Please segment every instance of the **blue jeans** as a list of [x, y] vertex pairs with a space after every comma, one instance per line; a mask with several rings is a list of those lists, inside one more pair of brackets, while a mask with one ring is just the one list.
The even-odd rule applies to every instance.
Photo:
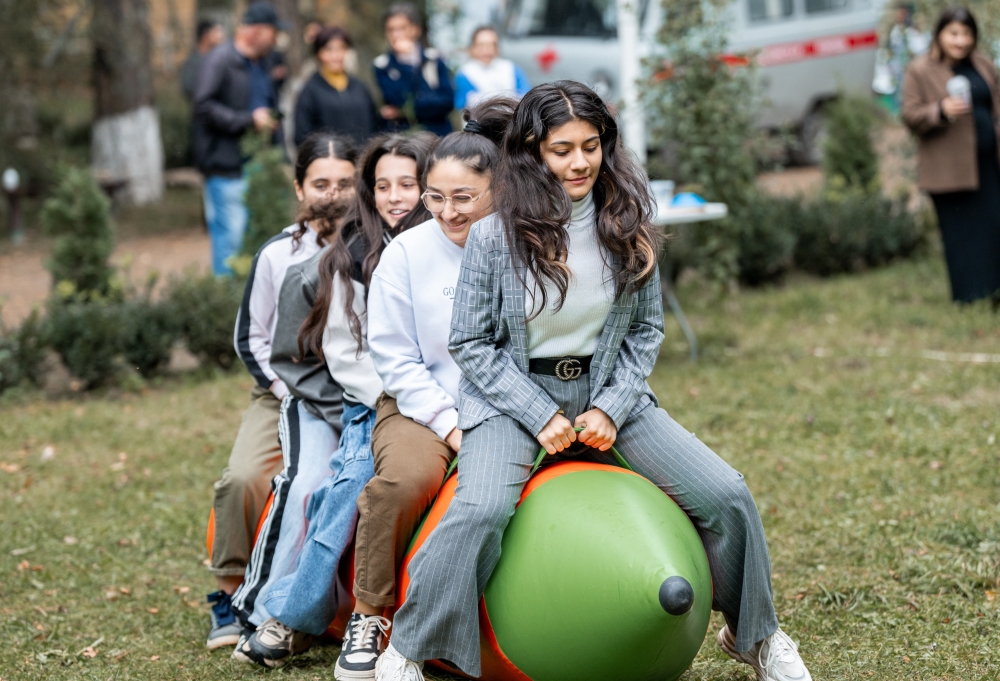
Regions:
[[283, 459], [283, 469], [272, 481], [273, 501], [252, 551], [243, 583], [233, 596], [233, 605], [244, 622], [258, 626], [271, 616], [263, 605], [268, 593], [281, 578], [294, 572], [299, 556], [305, 546], [308, 529], [306, 514], [312, 497], [339, 468], [331, 472], [330, 461], [339, 447], [337, 430], [324, 420], [313, 416], [297, 398], [287, 394], [281, 405], [278, 430]]
[[212, 254], [212, 271], [217, 276], [230, 276], [234, 273], [225, 262], [231, 257], [238, 254], [242, 246], [249, 215], [245, 202], [247, 184], [245, 179], [220, 176], [210, 176], [205, 178], [204, 194], [204, 210], [210, 238]]
[[339, 563], [355, 532], [358, 515], [357, 500], [365, 486], [374, 475], [374, 465], [371, 450], [371, 440], [376, 412], [362, 405], [345, 406], [340, 446], [329, 461], [333, 473], [313, 494], [307, 507], [306, 516], [309, 525], [305, 544], [294, 572], [276, 581], [263, 602], [268, 613], [292, 629], [315, 635], [322, 635], [336, 615], [338, 607], [337, 572]]

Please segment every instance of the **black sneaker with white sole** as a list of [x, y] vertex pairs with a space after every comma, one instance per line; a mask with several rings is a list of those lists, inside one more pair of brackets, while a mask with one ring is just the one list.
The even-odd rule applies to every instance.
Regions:
[[232, 657], [237, 660], [253, 662], [266, 668], [277, 668], [283, 666], [292, 656], [309, 651], [314, 639], [312, 635], [294, 630], [274, 618], [269, 618], [257, 630], [236, 648]]
[[340, 681], [365, 681], [374, 680], [376, 663], [383, 650], [385, 635], [391, 626], [388, 619], [378, 616], [367, 616], [357, 613], [353, 613], [346, 630], [341, 652], [335, 667], [335, 680]]
[[249, 663], [253, 661], [245, 654], [242, 651], [248, 639], [253, 635], [256, 630], [255, 626], [249, 624], [243, 626], [234, 650], [231, 657], [241, 662]]

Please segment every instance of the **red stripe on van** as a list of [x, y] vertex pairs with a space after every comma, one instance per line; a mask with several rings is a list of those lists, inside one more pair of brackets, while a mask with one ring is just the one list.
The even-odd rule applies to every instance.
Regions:
[[808, 41], [794, 42], [764, 46], [756, 59], [761, 66], [772, 66], [797, 62], [811, 59], [835, 56], [861, 50], [875, 49], [878, 45], [878, 37], [875, 30], [865, 32], [825, 37]]

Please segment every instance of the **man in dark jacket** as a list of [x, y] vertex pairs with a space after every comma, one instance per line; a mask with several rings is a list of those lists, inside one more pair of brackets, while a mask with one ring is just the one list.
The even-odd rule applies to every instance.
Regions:
[[278, 30], [284, 28], [270, 2], [257, 1], [250, 4], [232, 42], [221, 45], [204, 57], [194, 98], [194, 145], [196, 162], [205, 179], [204, 202], [212, 249], [212, 268], [217, 276], [232, 275], [226, 260], [239, 252], [248, 220], [248, 213], [244, 199], [246, 183], [242, 175], [244, 158], [240, 148], [240, 140], [248, 130], [275, 131], [279, 125], [273, 114], [277, 99], [267, 56], [274, 47]]
[[442, 137], [453, 130], [448, 117], [454, 107], [454, 91], [447, 66], [434, 48], [424, 48], [420, 42], [422, 34], [420, 15], [415, 6], [409, 3], [391, 5], [384, 16], [384, 28], [390, 50], [374, 60], [375, 77], [383, 95], [384, 105], [380, 112], [392, 131], [406, 130], [409, 126], [407, 110], [411, 105], [416, 124]]

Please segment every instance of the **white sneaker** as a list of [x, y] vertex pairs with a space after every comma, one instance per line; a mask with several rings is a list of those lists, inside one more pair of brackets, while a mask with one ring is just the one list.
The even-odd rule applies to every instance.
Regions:
[[726, 625], [719, 633], [717, 637], [718, 644], [729, 656], [738, 661], [749, 665], [755, 670], [758, 681], [811, 681], [811, 676], [798, 652], [797, 644], [780, 629], [758, 643], [749, 651], [742, 653], [735, 651], [735, 638]]
[[383, 654], [378, 659], [375, 669], [375, 681], [425, 681], [422, 671], [423, 663], [417, 663], [406, 658], [395, 649], [390, 643]]

